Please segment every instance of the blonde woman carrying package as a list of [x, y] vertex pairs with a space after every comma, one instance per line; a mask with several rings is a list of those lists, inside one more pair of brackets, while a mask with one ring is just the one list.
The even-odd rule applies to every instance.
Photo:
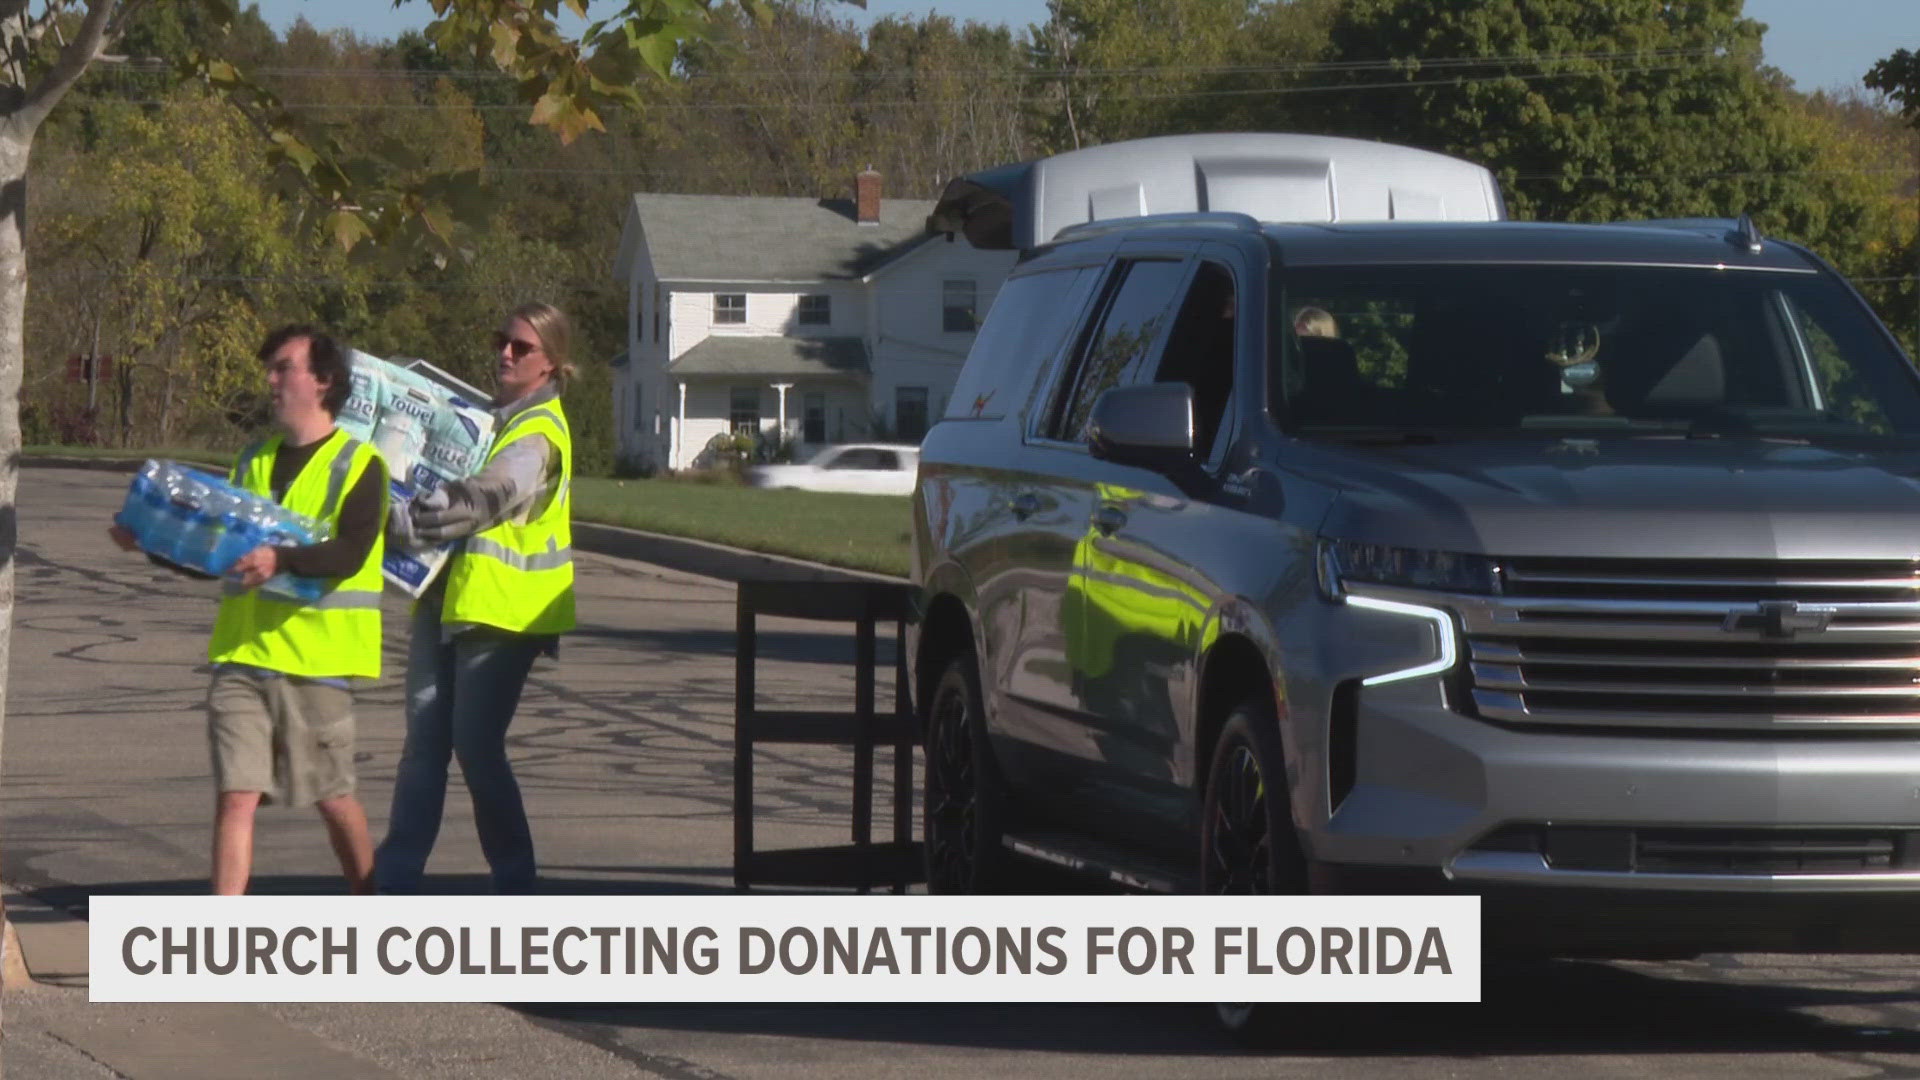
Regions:
[[532, 892], [536, 876], [534, 848], [521, 793], [507, 757], [506, 736], [532, 664], [540, 654], [557, 655], [557, 636], [575, 625], [570, 519], [571, 437], [558, 392], [574, 371], [568, 360], [571, 331], [565, 315], [550, 305], [530, 302], [511, 311], [493, 337], [498, 384], [493, 445], [480, 472], [418, 496], [390, 520], [390, 542], [406, 548], [459, 540], [447, 569], [419, 599], [412, 622], [406, 683], [407, 733], [396, 779], [389, 830], [375, 857], [375, 879], [380, 892], [417, 893], [442, 820], [450, 760], [457, 757], [472, 800], [476, 826], [496, 893]]

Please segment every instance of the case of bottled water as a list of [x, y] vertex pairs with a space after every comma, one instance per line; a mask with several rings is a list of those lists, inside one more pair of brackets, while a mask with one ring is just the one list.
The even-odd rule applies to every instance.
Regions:
[[[142, 549], [164, 560], [195, 571], [224, 577], [241, 556], [261, 545], [301, 546], [329, 539], [330, 527], [284, 508], [268, 498], [241, 489], [216, 476], [169, 460], [148, 460], [134, 478], [115, 521], [132, 533]], [[310, 603], [324, 594], [327, 582], [280, 573], [261, 586], [261, 590], [286, 598]]]

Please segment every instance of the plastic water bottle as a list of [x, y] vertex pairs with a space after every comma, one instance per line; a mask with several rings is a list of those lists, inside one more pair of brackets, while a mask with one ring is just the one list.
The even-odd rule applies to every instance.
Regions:
[[188, 549], [182, 553], [190, 566], [219, 576], [228, 568], [219, 557], [227, 542], [226, 532], [228, 520], [238, 508], [239, 502], [235, 490], [223, 482], [211, 477], [195, 480], [199, 487]]
[[131, 484], [121, 511], [116, 517], [116, 523], [131, 532], [144, 549], [151, 551], [177, 546], [178, 520], [170, 510], [168, 493], [163, 484], [164, 476], [158, 462], [149, 461]]
[[161, 528], [162, 539], [154, 553], [187, 567], [199, 567], [192, 556], [198, 541], [198, 507], [205, 497], [206, 487], [190, 470], [180, 470], [168, 478], [166, 487], [169, 497], [165, 509], [168, 520]]
[[240, 558], [260, 544], [260, 532], [245, 515], [241, 508], [237, 507], [220, 515], [219, 534], [211, 554], [212, 572], [225, 575]]

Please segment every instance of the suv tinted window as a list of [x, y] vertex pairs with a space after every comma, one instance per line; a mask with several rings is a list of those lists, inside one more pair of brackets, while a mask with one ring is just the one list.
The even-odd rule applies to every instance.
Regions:
[[1155, 376], [1155, 382], [1185, 382], [1193, 389], [1195, 446], [1204, 461], [1217, 435], [1233, 383], [1236, 312], [1235, 281], [1227, 266], [1205, 261], [1199, 266], [1173, 327]]
[[1729, 272], [1703, 268], [1532, 265], [1351, 267], [1302, 270], [1288, 277], [1287, 315], [1312, 306], [1332, 315], [1332, 332], [1293, 334], [1281, 357], [1283, 406], [1290, 425], [1302, 432], [1471, 429], [1477, 433], [1571, 429], [1590, 432], [1786, 435], [1794, 437], [1920, 435], [1920, 385], [1843, 285], [1820, 275]]
[[1023, 274], [1010, 279], [1004, 284], [971, 348], [963, 370], [950, 397], [945, 415], [949, 419], [999, 419], [1022, 403], [1038, 372], [1045, 369], [1076, 320], [1098, 274], [1094, 268], [1076, 267]]
[[1057, 418], [1049, 433], [1052, 438], [1083, 442], [1093, 403], [1104, 390], [1131, 383], [1165, 329], [1166, 314], [1187, 268], [1185, 262], [1170, 260], [1142, 260], [1121, 266], [1121, 282], [1112, 292], [1099, 325], [1086, 338], [1071, 377], [1070, 391], [1059, 399]]

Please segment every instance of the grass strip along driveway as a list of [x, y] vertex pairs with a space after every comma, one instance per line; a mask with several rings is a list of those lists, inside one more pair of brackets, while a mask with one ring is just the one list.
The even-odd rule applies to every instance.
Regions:
[[905, 577], [909, 569], [911, 511], [908, 497], [759, 489], [727, 484], [704, 484], [665, 479], [635, 480], [576, 478], [574, 485], [574, 518], [702, 540], [760, 552], [790, 556], [852, 569]]
[[[687, 480], [575, 478], [573, 511], [576, 519], [707, 541], [760, 552], [810, 560], [845, 568], [904, 577], [909, 571], [910, 500], [905, 497], [756, 489], [736, 484], [691, 482]], [[135, 463], [148, 458], [167, 458], [222, 472], [232, 455], [204, 450], [129, 450], [32, 446], [23, 449], [23, 456], [39, 460], [84, 459]]]

